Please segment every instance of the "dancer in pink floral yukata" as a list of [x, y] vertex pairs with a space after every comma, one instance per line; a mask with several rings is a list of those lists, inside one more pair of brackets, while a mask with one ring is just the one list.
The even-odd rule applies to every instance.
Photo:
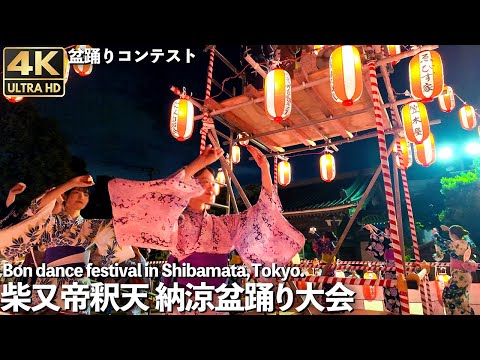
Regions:
[[[215, 187], [214, 173], [207, 167], [222, 157], [223, 149], [209, 146], [194, 161], [166, 179], [150, 181], [136, 181], [121, 179], [115, 179], [109, 182], [109, 191], [112, 204], [115, 233], [120, 244], [165, 250], [169, 250], [173, 258], [180, 266], [186, 262], [195, 267], [206, 266], [226, 267], [228, 263], [228, 254], [234, 247], [247, 266], [257, 263], [269, 266], [273, 264], [283, 266], [289, 263], [292, 258], [304, 245], [305, 237], [283, 217], [281, 204], [276, 190], [272, 184], [269, 162], [261, 151], [250, 145], [246, 147], [261, 170], [262, 189], [257, 203], [242, 213], [219, 216], [212, 215], [206, 212], [207, 205], [215, 202]], [[198, 285], [203, 281], [217, 287], [226, 282], [224, 278], [176, 278], [177, 283], [181, 286]]]

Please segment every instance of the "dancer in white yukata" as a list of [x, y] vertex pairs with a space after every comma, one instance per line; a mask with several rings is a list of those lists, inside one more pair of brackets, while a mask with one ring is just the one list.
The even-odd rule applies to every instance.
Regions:
[[[34, 200], [26, 212], [27, 218], [18, 223], [0, 231], [0, 252], [10, 261], [18, 260], [27, 254], [33, 246], [38, 246], [44, 253], [43, 263], [50, 267], [80, 267], [84, 268], [89, 259], [89, 253], [88, 249], [94, 242], [101, 257], [102, 266], [106, 266], [133, 258], [135, 254], [130, 246], [119, 246], [115, 238], [111, 219], [86, 219], [81, 216], [80, 211], [85, 208], [89, 201], [88, 187], [94, 185], [93, 179], [88, 175], [76, 177], [51, 190]], [[89, 313], [88, 307], [79, 311], [69, 311], [62, 298], [62, 285], [83, 281], [88, 283], [88, 279], [75, 277], [54, 278], [50, 277], [37, 277], [35, 285], [52, 285], [56, 287], [56, 294], [51, 304], [59, 307], [58, 312], [47, 307], [37, 313], [63, 313], [84, 314]], [[63, 194], [65, 198], [64, 209], [57, 214], [52, 213], [58, 198]], [[38, 293], [35, 289], [32, 294], [32, 303], [28, 305], [32, 307], [41, 303]], [[47, 299], [48, 291], [43, 291]]]
[[[132, 245], [144, 248], [167, 250], [171, 252], [170, 262], [175, 261], [180, 266], [186, 262], [195, 267], [206, 266], [226, 267], [228, 263], [228, 254], [234, 247], [247, 266], [256, 263], [268, 266], [274, 264], [281, 266], [288, 264], [304, 245], [305, 237], [283, 217], [281, 204], [276, 190], [272, 184], [269, 162], [261, 151], [250, 145], [246, 146], [261, 170], [262, 189], [257, 203], [242, 213], [217, 216], [206, 213], [207, 205], [215, 202], [215, 180], [213, 172], [207, 167], [222, 157], [223, 149], [209, 146], [194, 161], [166, 179], [147, 181], [136, 181], [121, 179], [114, 179], [109, 182], [109, 189], [112, 206], [115, 232], [120, 245]], [[206, 281], [208, 285], [219, 286], [225, 282], [226, 278], [176, 278], [177, 283], [181, 286], [199, 285], [201, 281]], [[211, 309], [205, 313], [219, 313]]]

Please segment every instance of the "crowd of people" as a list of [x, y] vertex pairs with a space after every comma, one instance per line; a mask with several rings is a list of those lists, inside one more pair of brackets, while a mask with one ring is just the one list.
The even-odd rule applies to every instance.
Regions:
[[[169, 261], [188, 263], [194, 266], [228, 266], [228, 254], [235, 249], [247, 266], [253, 263], [286, 265], [303, 246], [305, 237], [283, 217], [281, 204], [271, 178], [269, 164], [264, 154], [250, 144], [247, 148], [262, 171], [262, 190], [257, 203], [242, 213], [214, 216], [207, 212], [208, 205], [215, 202], [215, 173], [209, 166], [223, 156], [223, 149], [209, 146], [196, 159], [167, 178], [145, 182], [114, 178], [109, 184], [109, 192], [113, 211], [113, 219], [84, 219], [80, 213], [89, 203], [89, 188], [95, 183], [90, 175], [79, 176], [45, 192], [32, 201], [28, 209], [21, 213], [15, 212], [14, 199], [25, 188], [24, 184], [14, 186], [2, 212], [2, 227], [0, 231], [0, 252], [9, 261], [14, 262], [25, 258], [30, 253], [36, 266], [39, 261], [49, 266], [80, 267], [84, 269], [89, 262], [93, 262], [98, 266], [109, 266], [115, 263], [124, 263], [139, 257], [138, 248], [149, 248], [169, 251], [171, 255]], [[67, 278], [31, 278], [32, 284], [53, 285], [59, 290], [65, 284], [81, 283], [89, 284], [90, 278]], [[61, 309], [58, 313], [70, 314], [58, 290], [52, 303]], [[32, 306], [39, 304], [46, 295], [36, 290], [32, 292]], [[176, 278], [176, 282], [181, 286], [186, 286], [187, 282], [197, 284], [200, 279]], [[225, 282], [225, 278], [201, 279], [217, 286]], [[42, 253], [42, 259], [36, 259], [35, 252]], [[79, 313], [91, 313], [88, 307]], [[51, 308], [39, 313], [52, 313]]]
[[[262, 187], [257, 203], [241, 213], [217, 216], [208, 213], [209, 205], [216, 203], [215, 171], [209, 166], [223, 156], [223, 149], [209, 146], [197, 158], [167, 178], [148, 181], [139, 181], [115, 178], [108, 185], [113, 217], [109, 219], [85, 219], [81, 213], [90, 201], [90, 189], [95, 183], [90, 175], [78, 176], [45, 192], [33, 200], [26, 209], [19, 206], [16, 199], [28, 186], [20, 182], [11, 187], [0, 209], [0, 251], [5, 260], [11, 262], [23, 261], [23, 266], [38, 267], [40, 263], [55, 267], [85, 267], [89, 263], [102, 267], [118, 264], [125, 266], [146, 265], [145, 248], [169, 251], [168, 264], [189, 264], [195, 267], [225, 267], [232, 261], [232, 253], [248, 267], [255, 264], [286, 266], [305, 244], [305, 237], [284, 218], [277, 189], [272, 182], [269, 163], [263, 153], [251, 145], [246, 146], [261, 171]], [[472, 272], [477, 271], [477, 264], [471, 257], [476, 248], [467, 230], [457, 224], [449, 227], [442, 225], [441, 229], [449, 233], [449, 239], [442, 238], [435, 227], [432, 231], [438, 256], [449, 253], [451, 278], [443, 292], [443, 304], [447, 314], [475, 314], [469, 302], [469, 286], [472, 282]], [[387, 266], [395, 266], [388, 228], [383, 231], [369, 224], [370, 242], [366, 251]], [[327, 231], [320, 235], [312, 227], [314, 254], [321, 263], [336, 263], [334, 255], [337, 239], [334, 233]], [[198, 286], [202, 282], [215, 287], [233, 282], [225, 277], [199, 278], [176, 277], [160, 279], [167, 287], [174, 282], [181, 287]], [[90, 284], [93, 279], [73, 277], [33, 277], [19, 280], [32, 285], [52, 285], [59, 289], [64, 285], [76, 283]], [[397, 288], [383, 287], [385, 310], [395, 314], [402, 313]], [[46, 308], [39, 314], [70, 313], [58, 291], [52, 303], [61, 310], [56, 311]], [[32, 307], [38, 304], [47, 296], [36, 289], [31, 293]], [[106, 278], [95, 281], [125, 283], [132, 279]], [[395, 271], [384, 271], [382, 275], [385, 279], [395, 279]], [[325, 276], [335, 276], [334, 266], [331, 266]], [[221, 314], [216, 310], [208, 310], [203, 314]], [[322, 288], [326, 292], [333, 286], [325, 283]], [[77, 313], [90, 314], [88, 307]], [[144, 277], [143, 283], [149, 283], [150, 279]], [[103, 313], [112, 313], [110, 307]], [[326, 306], [324, 296], [320, 301]], [[191, 314], [200, 314], [192, 309]], [[219, 301], [215, 295], [214, 304]], [[181, 313], [174, 308], [173, 313]]]

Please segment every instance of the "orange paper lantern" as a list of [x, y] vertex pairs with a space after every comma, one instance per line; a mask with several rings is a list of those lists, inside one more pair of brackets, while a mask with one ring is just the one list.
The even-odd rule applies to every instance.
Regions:
[[438, 98], [439, 104], [441, 111], [446, 112], [451, 112], [455, 107], [455, 96], [451, 87], [446, 85], [445, 84], [444, 89]]
[[[90, 64], [73, 64], [73, 68], [76, 73], [81, 76], [86, 76], [90, 74], [92, 72], [93, 68], [93, 64], [89, 63]], [[74, 50], [80, 51], [83, 55], [87, 50], [85, 49], [89, 49], [88, 51], [91, 51], [91, 46], [89, 45], [76, 45]], [[84, 58], [84, 56], [81, 57]]]
[[472, 106], [468, 105], [464, 105], [459, 111], [459, 113], [460, 123], [463, 129], [468, 130], [472, 130], [475, 126], [476, 128], [477, 124], [475, 110]]
[[180, 141], [184, 141], [190, 138], [193, 132], [194, 124], [194, 110], [193, 105], [188, 99], [181, 98], [174, 101], [171, 109], [170, 124], [170, 131], [173, 137]]
[[421, 165], [427, 167], [434, 163], [436, 159], [435, 140], [432, 132], [429, 136], [422, 144], [416, 144], [414, 148], [414, 154], [416, 162]]
[[363, 89], [362, 72], [362, 65], [359, 51], [356, 47], [347, 45], [339, 47], [332, 52], [329, 63], [330, 73], [330, 84], [332, 96], [335, 101], [347, 106], [351, 105], [361, 97]]
[[292, 103], [291, 80], [289, 73], [281, 68], [270, 70], [264, 80], [265, 110], [268, 117], [276, 122], [280, 122], [289, 117], [291, 113]]
[[443, 302], [443, 298], [442, 294], [445, 286], [446, 286], [450, 279], [450, 276], [446, 274], [446, 269], [441, 267], [435, 279], [435, 282], [437, 294], [438, 301], [441, 303]]
[[[399, 45], [386, 45], [388, 54], [389, 56], [393, 56], [397, 55], [401, 53], [401, 46]], [[393, 61], [391, 62], [392, 66], [396, 65], [400, 60], [396, 60], [398, 61]]]
[[291, 166], [289, 162], [284, 160], [278, 163], [277, 180], [278, 184], [282, 186], [287, 186], [291, 181]]
[[332, 181], [335, 177], [336, 173], [335, 162], [333, 155], [327, 152], [321, 156], [319, 161], [320, 173], [321, 179], [327, 182], [328, 182]]
[[410, 102], [403, 107], [401, 113], [402, 113], [403, 123], [406, 139], [411, 142], [416, 144], [420, 144], [427, 139], [430, 133], [430, 127], [428, 115], [426, 107], [422, 102], [414, 101]]
[[432, 50], [430, 51], [422, 51], [410, 59], [409, 68], [410, 92], [413, 97], [424, 102], [429, 102], [442, 93], [444, 85], [444, 77], [442, 60], [438, 52]]
[[[362, 290], [365, 300], [371, 301], [375, 299], [377, 295], [377, 291], [376, 286], [364, 285], [363, 286]], [[363, 278], [366, 279], [377, 279], [377, 276], [373, 271], [369, 270], [364, 273]]]
[[232, 147], [232, 160], [233, 164], [238, 164], [240, 161], [240, 147], [236, 144], [235, 143]]
[[[395, 155], [396, 164], [399, 169], [405, 170], [409, 168], [412, 164], [413, 162], [413, 157], [411, 151], [411, 147], [410, 142], [409, 142], [404, 138], [399, 138], [397, 141], [395, 148], [395, 152], [396, 156]], [[401, 166], [399, 157], [402, 157], [403, 166]]]
[[249, 142], [249, 139], [241, 141], [243, 140], [240, 140], [249, 136], [247, 133], [243, 132], [239, 134], [238, 135], [238, 140], [239, 144], [243, 146], [247, 146]]
[[17, 103], [23, 100], [25, 98], [22, 96], [5, 96], [5, 97], [9, 102], [13, 103]]

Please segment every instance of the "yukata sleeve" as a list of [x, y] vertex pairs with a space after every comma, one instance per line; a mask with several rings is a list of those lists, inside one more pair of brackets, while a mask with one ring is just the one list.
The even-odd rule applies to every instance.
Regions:
[[170, 250], [175, 249], [178, 242], [178, 219], [192, 197], [201, 195], [204, 190], [200, 184], [193, 178], [185, 179], [185, 172], [182, 168], [177, 174], [165, 179], [149, 181], [137, 181], [122, 179], [115, 179], [110, 181], [108, 186], [112, 207], [114, 232], [119, 245], [124, 246], [130, 245], [145, 248], [151, 248], [163, 250]]
[[236, 250], [246, 265], [248, 266], [254, 263], [270, 266], [274, 264], [281, 266], [286, 266], [305, 244], [305, 238], [302, 233], [293, 227], [285, 218], [282, 214], [282, 206], [276, 189], [274, 189], [270, 197], [262, 186], [258, 202], [253, 206], [240, 214], [226, 215], [221, 217], [229, 232], [232, 242]]
[[451, 242], [452, 241], [442, 238], [439, 234], [435, 234], [433, 235], [434, 243], [442, 252], [446, 252], [450, 254], [451, 250], [449, 246]]
[[365, 251], [376, 259], [380, 261], [384, 261], [385, 250], [385, 246], [383, 242], [386, 238], [381, 236], [372, 231], [371, 230], [370, 236], [370, 240], [369, 244], [365, 249]]
[[97, 232], [93, 239], [93, 243], [95, 243], [97, 251], [101, 258], [101, 266], [108, 266], [113, 264], [122, 262], [135, 257], [135, 254], [131, 246], [127, 245], [120, 245], [117, 240], [115, 234], [112, 220], [104, 219], [96, 219], [92, 220], [88, 220], [91, 222], [91, 231]]
[[0, 252], [10, 261], [17, 261], [25, 255], [33, 246], [38, 245], [49, 238], [52, 234], [54, 221], [52, 213], [55, 204], [55, 200], [40, 209], [37, 208], [35, 212], [32, 212], [30, 216], [22, 220], [18, 223], [7, 228], [0, 230]]

